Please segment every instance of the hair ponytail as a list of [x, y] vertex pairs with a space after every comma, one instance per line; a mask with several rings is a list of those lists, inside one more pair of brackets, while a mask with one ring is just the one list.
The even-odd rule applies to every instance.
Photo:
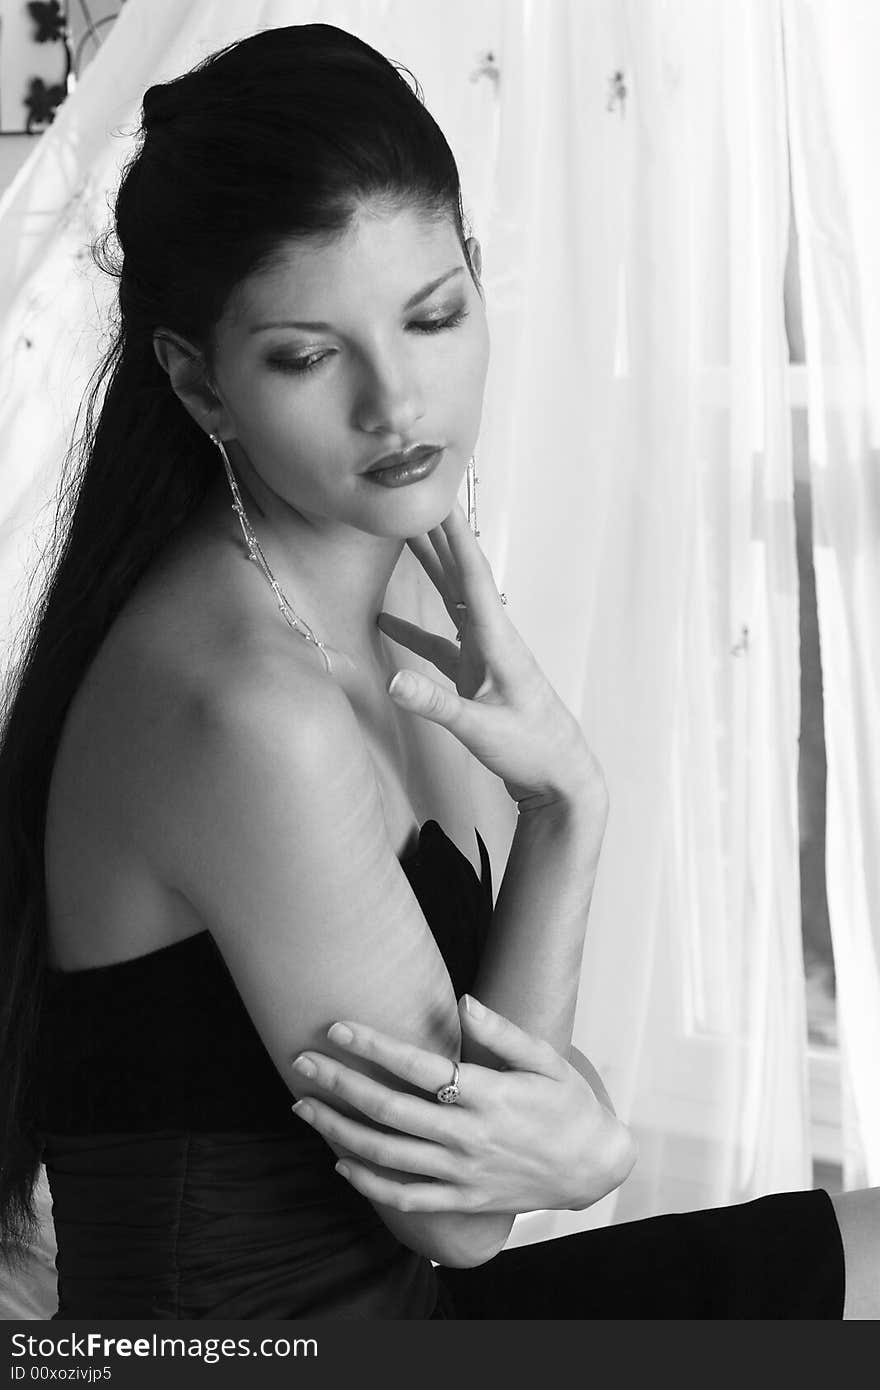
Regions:
[[[0, 1248], [9, 1260], [22, 1252], [35, 1227], [33, 1188], [40, 1161], [39, 1103], [34, 1076], [46, 955], [44, 840], [49, 782], [66, 714], [91, 661], [133, 589], [169, 538], [204, 497], [217, 469], [217, 453], [177, 399], [153, 351], [153, 334], [163, 326], [210, 350], [211, 334], [235, 286], [288, 240], [343, 233], [360, 203], [374, 197], [451, 221], [466, 249], [458, 173], [448, 142], [398, 68], [360, 40], [333, 26], [316, 24], [266, 30], [212, 55], [188, 73], [147, 90], [140, 141], [122, 176], [115, 206], [115, 225], [94, 248], [99, 266], [119, 279], [119, 319], [115, 337], [85, 399], [83, 432], [67, 458], [59, 497], [50, 580], [25, 630], [24, 653], [8, 681], [0, 740], [0, 1194]], [[110, 255], [114, 236], [122, 258]]]

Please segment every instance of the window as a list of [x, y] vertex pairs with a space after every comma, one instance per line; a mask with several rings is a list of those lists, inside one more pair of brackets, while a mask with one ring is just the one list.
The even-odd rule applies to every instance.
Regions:
[[799, 801], [801, 908], [808, 1009], [808, 1054], [811, 1106], [811, 1138], [814, 1186], [842, 1191], [840, 1071], [835, 1002], [835, 977], [825, 880], [825, 790], [826, 784], [821, 657], [812, 553], [812, 519], [804, 338], [802, 321], [796, 223], [792, 206], [790, 221], [791, 229], [785, 279], [785, 319], [789, 346], [795, 510], [800, 601], [801, 701], [799, 760]]

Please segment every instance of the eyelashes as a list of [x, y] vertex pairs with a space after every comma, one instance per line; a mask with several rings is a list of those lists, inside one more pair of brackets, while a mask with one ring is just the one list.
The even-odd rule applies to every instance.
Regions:
[[441, 319], [427, 320], [413, 323], [412, 327], [420, 332], [432, 333], [457, 326], [468, 317], [468, 312], [465, 308]]
[[[268, 357], [267, 362], [270, 367], [288, 374], [303, 375], [315, 370], [331, 353], [325, 351], [296, 358]], [[461, 309], [452, 314], [439, 319], [415, 321], [409, 326], [417, 333], [432, 334], [458, 327], [468, 316], [469, 310]]]

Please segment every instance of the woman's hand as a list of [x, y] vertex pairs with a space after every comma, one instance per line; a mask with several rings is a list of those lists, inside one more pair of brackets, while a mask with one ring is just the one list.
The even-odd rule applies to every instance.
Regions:
[[461, 632], [461, 645], [392, 615], [380, 612], [376, 625], [393, 640], [428, 660], [455, 685], [454, 691], [415, 671], [397, 672], [388, 691], [400, 706], [449, 729], [480, 762], [503, 780], [511, 797], [525, 810], [562, 799], [586, 797], [601, 805], [605, 798], [604, 778], [575, 718], [557, 694], [515, 628], [502, 603], [489, 565], [457, 501], [439, 528], [407, 542], [442, 597], [448, 613]]
[[[453, 1104], [438, 1103], [435, 1092], [451, 1080], [453, 1061], [357, 1023], [332, 1025], [327, 1034], [333, 1044], [365, 1059], [424, 1092], [424, 1096], [402, 1094], [328, 1056], [313, 1051], [303, 1054], [317, 1069], [312, 1078], [326, 1090], [327, 1103], [310, 1096], [293, 1107], [297, 1116], [311, 1124], [344, 1161], [337, 1169], [366, 1198], [403, 1211], [446, 1211], [480, 1213], [516, 1213], [544, 1209], [584, 1209], [621, 1184], [635, 1163], [635, 1145], [629, 1131], [598, 1098], [584, 1077], [549, 1045], [494, 1012], [463, 996], [459, 1009], [462, 1030], [502, 1060], [504, 1071], [460, 1062], [460, 1098]], [[363, 1124], [333, 1109], [335, 1095], [346, 1100], [366, 1116]]]

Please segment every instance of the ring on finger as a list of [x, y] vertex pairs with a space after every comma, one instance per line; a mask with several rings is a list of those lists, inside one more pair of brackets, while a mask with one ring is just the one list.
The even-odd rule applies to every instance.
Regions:
[[457, 1102], [461, 1092], [459, 1067], [457, 1062], [452, 1061], [453, 1075], [451, 1081], [440, 1087], [435, 1093], [437, 1101], [446, 1104], [451, 1104]]

